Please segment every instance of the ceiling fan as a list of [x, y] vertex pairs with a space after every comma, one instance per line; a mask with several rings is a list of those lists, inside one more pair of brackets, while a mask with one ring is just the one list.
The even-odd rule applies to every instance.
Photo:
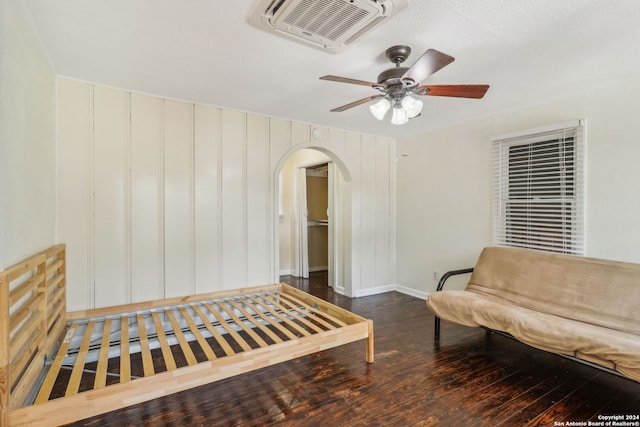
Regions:
[[330, 75], [320, 77], [321, 80], [326, 80], [367, 86], [379, 90], [380, 94], [370, 96], [348, 104], [332, 109], [331, 112], [341, 112], [377, 99], [380, 100], [370, 106], [370, 110], [376, 119], [382, 120], [389, 109], [393, 107], [393, 112], [391, 123], [398, 125], [405, 124], [409, 119], [419, 116], [424, 102], [409, 95], [420, 95], [471, 98], [479, 99], [483, 97], [490, 85], [419, 85], [423, 80], [454, 61], [453, 57], [433, 49], [428, 50], [410, 67], [399, 66], [409, 57], [411, 51], [410, 47], [403, 45], [397, 45], [385, 50], [386, 57], [395, 64], [394, 68], [387, 69], [378, 75], [377, 83]]

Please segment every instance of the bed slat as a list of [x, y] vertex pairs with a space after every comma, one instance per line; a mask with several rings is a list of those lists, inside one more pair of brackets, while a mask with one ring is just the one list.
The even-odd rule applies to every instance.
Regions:
[[88, 351], [94, 326], [95, 326], [95, 320], [91, 320], [87, 325], [84, 333], [79, 352], [78, 352], [67, 387], [65, 394], [65, 396], [73, 395], [77, 394], [84, 369], [85, 361]]
[[127, 383], [131, 381], [131, 369], [130, 365], [129, 344], [129, 325], [128, 323], [129, 319], [128, 315], [123, 315], [121, 318], [121, 340], [120, 365], [120, 383]]
[[99, 356], [94, 383], [94, 389], [99, 389], [106, 386], [107, 369], [108, 365], [109, 348], [111, 339], [111, 330], [112, 318], [106, 318], [103, 328]]
[[193, 365], [197, 364], [197, 360], [194, 354], [182, 332], [179, 324], [172, 310], [166, 310], [166, 313], [170, 321], [173, 328], [173, 332], [178, 340], [180, 346], [182, 350], [189, 365]]
[[231, 347], [226, 340], [211, 323], [208, 318], [197, 305], [195, 305], [192, 307], [204, 323], [205, 326], [212, 335], [215, 340], [225, 353], [228, 356], [235, 354], [234, 350]]
[[[267, 328], [259, 321], [258, 321], [241, 305], [232, 300], [227, 301], [234, 307], [241, 312], [244, 316], [272, 339], [276, 343], [282, 342], [282, 339], [276, 335], [273, 331]], [[268, 321], [270, 325], [275, 325], [272, 321], [266, 317], [261, 317]], [[247, 305], [247, 301], [243, 298], [241, 303]], [[255, 311], [253, 306], [252, 310], [257, 313], [260, 313], [260, 311]]]
[[348, 324], [338, 318], [331, 315], [314, 307], [310, 306], [292, 295], [283, 292], [280, 295], [281, 298], [285, 298], [297, 303], [332, 322], [337, 325], [341, 327]]
[[[223, 301], [215, 304], [221, 308], [229, 315], [236, 325], [241, 327], [256, 343], [260, 347], [267, 347], [268, 345], [261, 337], [257, 335], [251, 327], [245, 322], [238, 318], [234, 311], [225, 305]], [[231, 301], [224, 301], [229, 302]]]
[[70, 343], [74, 336], [78, 326], [77, 324], [72, 324], [69, 329], [58, 351], [57, 355], [49, 369], [49, 370], [35, 400], [35, 404], [46, 402], [49, 398], [50, 394], [60, 370], [70, 344]]
[[318, 310], [315, 309], [307, 305], [296, 299], [285, 294], [280, 294], [279, 296], [281, 301], [285, 304], [291, 307], [295, 307], [296, 310], [300, 311], [302, 306], [302, 309], [306, 310], [306, 315], [322, 325], [327, 329], [335, 329], [337, 324], [337, 319], [334, 319], [334, 323], [333, 325], [320, 316]]
[[324, 331], [316, 325], [312, 323], [304, 317], [297, 314], [297, 311], [294, 306], [293, 310], [282, 305], [278, 301], [271, 297], [262, 296], [263, 299], [273, 304], [277, 307], [282, 311], [293, 317], [301, 322], [305, 325], [313, 330], [318, 333]]
[[[288, 339], [294, 339], [297, 337], [290, 330], [286, 328], [279, 322], [273, 320], [273, 318], [268, 317], [264, 312], [254, 305], [245, 299], [242, 301], [245, 305], [251, 308], [251, 310], [258, 314], [259, 318], [260, 317], [272, 326], [276, 327], [279, 331], [283, 333]], [[275, 342], [282, 342], [282, 340], [276, 335], [279, 341]]]
[[312, 335], [308, 331], [301, 327], [296, 323], [292, 321], [276, 311], [266, 303], [262, 301], [257, 300], [253, 299], [258, 303], [264, 307], [273, 315], [279, 319], [285, 324], [297, 331], [303, 336], [307, 336]]
[[293, 296], [303, 299], [307, 299], [310, 301], [320, 309], [321, 309], [323, 314], [329, 315], [335, 318], [340, 326], [347, 326], [348, 323], [357, 323], [367, 320], [360, 316], [325, 301], [319, 298], [317, 298], [291, 286], [284, 284], [282, 284], [284, 295]]
[[158, 312], [154, 311], [151, 313], [153, 319], [156, 331], [160, 344], [164, 362], [167, 369], [169, 371], [175, 370], [177, 367], [172, 353], [166, 337], [162, 323], [159, 317]]
[[194, 336], [207, 357], [208, 360], [213, 360], [217, 358], [217, 357], [199, 330], [190, 314], [188, 312], [185, 307], [180, 307], [179, 309], [183, 317], [186, 321], [191, 331]]
[[142, 313], [138, 313], [136, 317], [138, 326], [139, 339], [143, 364], [144, 377], [153, 376], [155, 372], [154, 370], [153, 361], [151, 355], [148, 338], [144, 317]]
[[235, 330], [221, 315], [218, 310], [208, 303], [202, 304], [215, 316], [217, 320], [220, 324], [229, 334], [241, 347], [245, 351], [250, 351], [251, 347]]

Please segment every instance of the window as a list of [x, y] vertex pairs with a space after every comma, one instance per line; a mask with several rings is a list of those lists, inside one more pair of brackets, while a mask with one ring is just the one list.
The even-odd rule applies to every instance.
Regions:
[[494, 188], [494, 216], [493, 239], [495, 245], [510, 246], [579, 255], [584, 255], [583, 136], [583, 123], [577, 121], [547, 128], [500, 136], [493, 138]]

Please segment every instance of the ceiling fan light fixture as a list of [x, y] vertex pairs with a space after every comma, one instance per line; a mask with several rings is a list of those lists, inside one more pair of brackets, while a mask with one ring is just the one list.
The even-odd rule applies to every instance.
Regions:
[[401, 105], [404, 109], [409, 119], [411, 119], [419, 115], [423, 108], [423, 102], [412, 97], [407, 95], [401, 100]]
[[[382, 121], [388, 110], [393, 109], [391, 123], [395, 125], [403, 125], [411, 119], [420, 116], [423, 109], [423, 101], [412, 97], [428, 95], [435, 96], [478, 99], [483, 97], [490, 85], [420, 85], [426, 78], [453, 62], [453, 57], [433, 49], [428, 49], [411, 67], [404, 67], [400, 66], [407, 58], [412, 50], [406, 45], [398, 45], [387, 49], [385, 53], [388, 59], [396, 66], [385, 70], [378, 75], [377, 82], [373, 82], [331, 75], [323, 76], [319, 79], [365, 86], [378, 90], [380, 94], [367, 97], [330, 110], [332, 112], [341, 112], [368, 103], [372, 115], [378, 120]], [[370, 103], [378, 99], [375, 103]]]
[[407, 112], [402, 106], [398, 106], [393, 108], [393, 113], [391, 121], [392, 124], [397, 125], [402, 125], [408, 122], [409, 118]]
[[378, 120], [383, 120], [388, 110], [390, 109], [391, 105], [387, 98], [383, 97], [377, 102], [369, 106], [370, 111], [373, 116]]

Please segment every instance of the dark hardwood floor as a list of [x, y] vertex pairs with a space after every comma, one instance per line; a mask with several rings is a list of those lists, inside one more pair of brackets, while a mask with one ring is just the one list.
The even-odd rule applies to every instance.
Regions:
[[469, 328], [444, 322], [439, 342], [433, 339], [434, 318], [422, 300], [395, 292], [354, 299], [335, 294], [326, 285], [326, 273], [312, 273], [311, 280], [302, 280], [286, 276], [284, 281], [354, 312], [374, 320], [376, 362], [370, 365], [365, 362], [365, 345], [363, 341], [329, 350], [72, 424], [78, 426], [249, 426], [280, 425], [303, 426], [542, 426], [597, 421], [599, 415], [640, 415], [640, 384], [534, 349], [502, 336], [487, 334], [479, 328]]

